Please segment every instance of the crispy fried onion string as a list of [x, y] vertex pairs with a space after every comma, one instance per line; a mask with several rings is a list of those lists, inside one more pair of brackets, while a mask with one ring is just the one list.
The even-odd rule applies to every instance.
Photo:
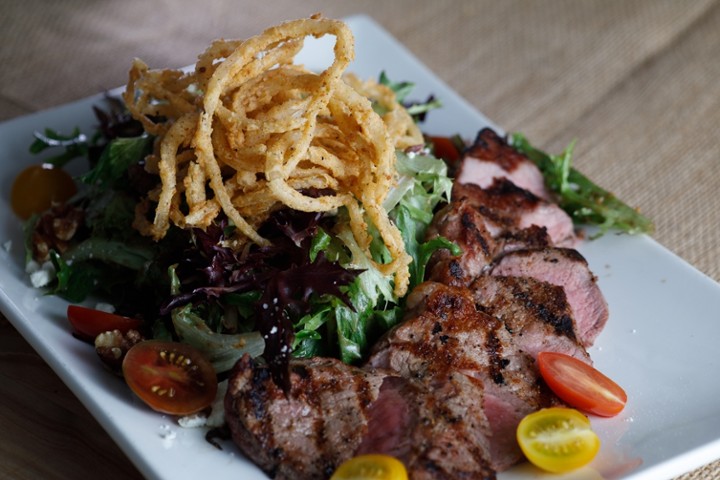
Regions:
[[[223, 211], [238, 229], [230, 244], [240, 249], [248, 240], [264, 246], [269, 242], [256, 231], [273, 211], [286, 206], [300, 211], [331, 212], [345, 206], [354, 238], [370, 259], [369, 223], [377, 229], [393, 260], [375, 266], [384, 274], [395, 276], [395, 293], [402, 297], [408, 288], [410, 256], [405, 252], [402, 236], [381, 205], [395, 181], [395, 149], [422, 144], [422, 135], [404, 108], [398, 104], [391, 90], [372, 81], [363, 82], [344, 72], [354, 56], [354, 38], [343, 22], [315, 16], [281, 24], [245, 41], [216, 41], [200, 56], [193, 72], [151, 70], [139, 60], [134, 61], [123, 97], [132, 115], [156, 138], [155, 152], [146, 159], [146, 170], [159, 174], [160, 184], [137, 206], [134, 226], [142, 233], [160, 240], [171, 225], [205, 228]], [[335, 36], [334, 61], [323, 71], [315, 74], [292, 62], [307, 36], [320, 37], [326, 35]], [[382, 105], [382, 118], [373, 108], [372, 101]]]

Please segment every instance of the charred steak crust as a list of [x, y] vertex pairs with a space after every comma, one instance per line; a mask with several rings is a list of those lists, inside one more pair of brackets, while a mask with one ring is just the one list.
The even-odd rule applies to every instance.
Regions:
[[328, 478], [341, 462], [353, 457], [368, 427], [363, 413], [377, 397], [384, 375], [346, 365], [338, 360], [318, 357], [304, 361], [291, 363], [291, 388], [287, 396], [272, 380], [267, 366], [258, 364], [246, 356], [237, 363], [232, 372], [225, 401], [226, 417], [235, 443], [249, 458], [274, 479], [305, 479]]
[[463, 376], [447, 378], [433, 390], [418, 381], [375, 369], [364, 369], [347, 365], [335, 359], [326, 358], [298, 359], [291, 362], [291, 388], [287, 395], [273, 381], [266, 365], [258, 364], [245, 355], [232, 371], [225, 400], [226, 418], [234, 441], [242, 452], [274, 479], [311, 480], [329, 478], [342, 461], [363, 453], [378, 453], [396, 456], [406, 465], [410, 478], [433, 480], [450, 479], [476, 479], [495, 480], [495, 474], [489, 462], [488, 425], [482, 409], [471, 409], [468, 404], [482, 398], [482, 389]]
[[559, 286], [563, 288], [574, 319], [577, 339], [586, 347], [591, 346], [607, 321], [609, 314], [607, 303], [597, 283], [597, 279], [590, 269], [586, 259], [576, 250], [568, 248], [547, 247], [538, 249], [522, 249], [505, 254], [496, 262], [491, 271], [492, 275], [533, 278], [537, 280]]
[[575, 324], [571, 310], [562, 287], [528, 277], [511, 277], [483, 275], [475, 279], [470, 288], [476, 301], [479, 309], [500, 319], [520, 348], [535, 359], [541, 351], [550, 351], [564, 353], [590, 363], [590, 357], [585, 348], [577, 341]]
[[497, 163], [500, 167], [509, 172], [513, 171], [530, 160], [527, 157], [511, 146], [491, 128], [482, 128], [478, 133], [473, 143], [465, 153], [472, 157]]
[[510, 228], [517, 225], [517, 212], [535, 209], [543, 200], [528, 190], [519, 187], [507, 178], [496, 178], [489, 187], [483, 188], [473, 184], [462, 185], [458, 184], [453, 189], [453, 194], [470, 199], [475, 207], [490, 219], [499, 225]]
[[453, 200], [464, 199], [479, 211], [487, 220], [487, 228], [496, 238], [507, 232], [515, 232], [535, 226], [546, 228], [547, 233], [554, 245], [563, 246], [573, 246], [577, 243], [572, 220], [567, 213], [556, 204], [540, 197], [530, 191], [520, 187], [507, 177], [498, 177], [484, 187], [473, 184], [465, 184], [455, 183], [453, 187]]
[[480, 274], [492, 261], [497, 250], [496, 242], [486, 227], [486, 219], [467, 201], [461, 199], [452, 202], [437, 212], [425, 235], [428, 240], [438, 236], [442, 236], [453, 241], [461, 248], [463, 253], [458, 256], [453, 256], [448, 249], [441, 249], [435, 252], [431, 258], [428, 265], [429, 278], [442, 283], [453, 286], [460, 286], [467, 285], [471, 279]]
[[426, 234], [427, 240], [440, 236], [456, 242], [462, 250], [462, 255], [454, 256], [446, 249], [438, 250], [430, 260], [428, 270], [430, 279], [454, 286], [466, 286], [476, 277], [482, 274], [496, 258], [510, 251], [532, 247], [537, 248], [567, 242], [574, 243], [575, 239], [572, 222], [560, 208], [541, 199], [529, 192], [519, 188], [506, 179], [496, 179], [490, 187], [484, 189], [472, 184], [467, 185], [455, 184], [453, 191], [454, 197], [450, 203], [437, 212]]
[[552, 245], [552, 241], [547, 231], [547, 228], [536, 225], [531, 225], [530, 227], [515, 231], [512, 230], [503, 232], [496, 238], [500, 255], [516, 250], [530, 248], [544, 248]]
[[495, 178], [502, 177], [507, 178], [519, 187], [529, 191], [541, 198], [552, 201], [552, 196], [545, 186], [544, 178], [538, 167], [526, 156], [514, 148], [490, 128], [485, 128], [479, 132], [473, 144], [464, 153], [456, 179], [456, 184], [476, 184], [482, 187], [488, 187]]
[[520, 460], [522, 456], [515, 440], [515, 430], [520, 420], [527, 414], [540, 408], [556, 404], [558, 400], [542, 385], [533, 359], [518, 347], [502, 321], [477, 309], [474, 298], [468, 288], [448, 286], [434, 282], [426, 282], [415, 289], [408, 300], [408, 313], [404, 322], [392, 329], [376, 346], [369, 360], [369, 365], [375, 368], [389, 369], [404, 377], [417, 379], [434, 388], [445, 383], [447, 378], [462, 375], [478, 383], [476, 396], [483, 402], [475, 402], [471, 408], [484, 411], [489, 423], [491, 464], [496, 470], [503, 470]]

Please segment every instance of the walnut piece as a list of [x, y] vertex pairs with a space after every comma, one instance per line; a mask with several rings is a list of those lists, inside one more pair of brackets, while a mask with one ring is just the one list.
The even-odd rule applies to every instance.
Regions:
[[138, 331], [132, 329], [124, 334], [118, 330], [107, 331], [97, 336], [94, 343], [96, 352], [105, 365], [109, 367], [114, 373], [120, 373], [124, 356], [131, 347], [145, 339]]
[[66, 205], [53, 206], [53, 207], [42, 215], [36, 224], [32, 234], [33, 252], [33, 257], [37, 262], [42, 263], [49, 260], [49, 253], [52, 249], [62, 254], [68, 247], [70, 242], [84, 222], [84, 210]]

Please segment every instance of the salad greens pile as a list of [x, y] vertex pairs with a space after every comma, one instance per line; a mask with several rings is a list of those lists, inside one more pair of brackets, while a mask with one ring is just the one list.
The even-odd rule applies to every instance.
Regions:
[[[255, 245], [238, 253], [223, 245], [235, 228], [222, 214], [207, 230], [172, 228], [159, 243], [142, 236], [132, 227], [137, 203], [158, 181], [143, 169], [144, 158], [152, 151], [153, 137], [145, 133], [116, 100], [110, 100], [110, 111], [95, 109], [101, 127], [89, 139], [77, 130], [67, 137], [50, 130], [38, 135], [31, 151], [38, 152], [52, 147], [63, 151], [50, 160], [60, 166], [79, 156], [89, 159], [89, 170], [77, 179], [83, 187], [78, 195], [65, 204], [27, 222], [27, 250], [31, 255], [34, 236], [43, 231], [42, 225], [72, 213], [83, 219], [68, 249], [49, 251], [56, 275], [48, 291], [77, 304], [93, 297], [114, 305], [116, 313], [144, 319], [144, 336], [187, 342], [206, 354], [219, 373], [227, 370], [245, 353], [265, 358], [278, 381], [287, 382], [287, 358], [321, 355], [335, 356], [349, 363], [359, 361], [375, 339], [400, 320], [405, 300], [395, 297], [393, 276], [382, 275], [358, 245], [350, 229], [348, 213], [342, 208], [334, 214], [307, 213], [286, 209], [274, 212], [258, 231], [272, 243], [264, 247]], [[412, 259], [410, 289], [423, 280], [425, 266], [435, 249], [448, 248], [459, 254], [456, 246], [441, 237], [424, 243], [424, 234], [438, 204], [449, 200], [452, 185], [445, 162], [422, 146], [408, 151], [397, 151], [397, 184], [383, 204], [399, 230]], [[389, 253], [380, 236], [370, 224], [372, 260], [380, 264], [390, 261]], [[417, 120], [440, 103], [431, 97], [427, 102], [408, 104]], [[413, 84], [406, 82], [393, 84], [383, 75], [380, 81], [395, 90], [403, 101]]]

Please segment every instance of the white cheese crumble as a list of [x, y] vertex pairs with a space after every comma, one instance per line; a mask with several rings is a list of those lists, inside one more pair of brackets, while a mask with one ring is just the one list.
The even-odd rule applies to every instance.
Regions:
[[207, 416], [202, 413], [196, 413], [194, 414], [188, 415], [178, 418], [178, 423], [180, 427], [185, 428], [198, 428], [206, 426], [207, 422]]
[[168, 449], [172, 447], [174, 441], [178, 434], [168, 425], [161, 425], [158, 433], [163, 442], [164, 448]]
[[26, 273], [31, 274], [36, 271], [39, 270], [40, 266], [36, 261], [32, 260], [31, 260], [26, 263], [25, 268]]
[[113, 313], [115, 312], [115, 308], [112, 304], [103, 302], [99, 302], [95, 305], [95, 309], [101, 311], [109, 313]]
[[55, 277], [55, 269], [51, 261], [44, 262], [41, 266], [36, 261], [31, 261], [26, 264], [26, 271], [29, 275], [31, 283], [35, 288], [41, 288], [49, 284]]

